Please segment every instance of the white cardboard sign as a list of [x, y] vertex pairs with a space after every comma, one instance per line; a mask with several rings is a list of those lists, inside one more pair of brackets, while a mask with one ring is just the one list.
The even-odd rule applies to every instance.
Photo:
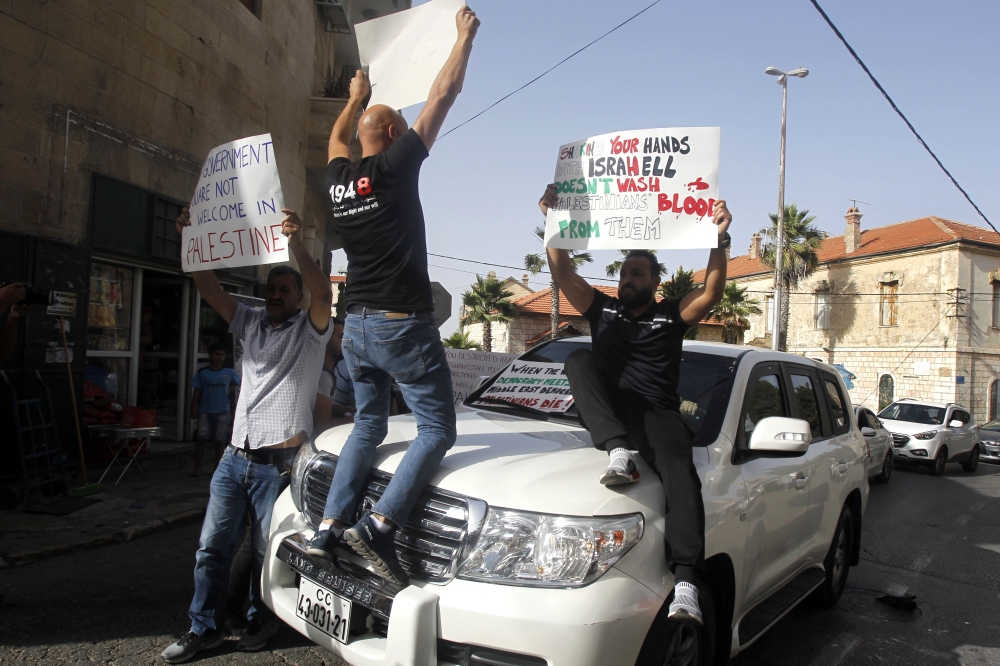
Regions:
[[449, 56], [458, 37], [456, 14], [465, 4], [464, 0], [433, 0], [417, 7], [360, 23], [355, 26], [361, 65], [368, 68], [368, 76], [373, 88], [369, 106], [383, 104], [398, 109], [427, 101], [432, 84]]
[[548, 211], [545, 234], [545, 247], [570, 249], [689, 249], [718, 247], [718, 235], [711, 211], [718, 196], [720, 127], [695, 127], [619, 131], [592, 137], [560, 146], [555, 175], [559, 204]]
[[494, 375], [506, 365], [517, 358], [515, 354], [446, 348], [445, 350], [451, 372], [454, 401], [456, 407], [460, 406], [470, 394], [475, 383], [481, 377]]
[[485, 405], [496, 404], [482, 398], [497, 399], [549, 412], [565, 413], [573, 404], [573, 400], [568, 379], [562, 363], [527, 362], [514, 361], [490, 386], [474, 404]]
[[281, 231], [284, 203], [270, 134], [263, 134], [220, 145], [210, 152], [203, 166], [197, 187], [190, 204], [191, 226], [185, 228], [182, 237], [182, 265], [184, 271], [190, 271], [288, 262], [287, 242]]

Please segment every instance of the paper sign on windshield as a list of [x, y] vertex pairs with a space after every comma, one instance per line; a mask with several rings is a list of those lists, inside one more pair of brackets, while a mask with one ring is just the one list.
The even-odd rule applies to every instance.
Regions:
[[614, 132], [563, 145], [559, 151], [555, 176], [559, 203], [548, 211], [545, 234], [545, 247], [570, 249], [689, 249], [718, 247], [718, 236], [712, 213], [718, 194], [720, 147], [720, 127], [694, 127], [637, 130]]
[[564, 367], [562, 363], [522, 362], [514, 361], [480, 397], [474, 404], [487, 406], [493, 403], [488, 399], [497, 399], [549, 412], [563, 413], [567, 411], [573, 404], [569, 381], [565, 374]]
[[270, 134], [263, 134], [224, 144], [213, 149], [206, 158], [190, 207], [191, 226], [185, 228], [182, 237], [182, 266], [184, 271], [190, 271], [288, 262], [287, 242], [281, 231], [284, 203]]

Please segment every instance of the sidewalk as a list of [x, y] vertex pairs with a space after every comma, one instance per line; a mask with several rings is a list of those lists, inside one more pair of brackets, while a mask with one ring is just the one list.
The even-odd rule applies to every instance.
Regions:
[[[133, 465], [117, 486], [112, 485], [120, 472], [117, 466], [104, 478], [104, 491], [88, 497], [100, 501], [63, 516], [16, 511], [0, 511], [0, 568], [14, 566], [82, 550], [126, 541], [181, 524], [202, 520], [209, 496], [210, 472], [204, 469], [200, 477], [189, 476], [193, 466], [192, 443], [161, 443], [157, 442], [153, 453], [138, 457], [145, 470], [146, 478]], [[99, 469], [88, 468], [88, 477], [93, 484], [103, 472], [106, 463]]]

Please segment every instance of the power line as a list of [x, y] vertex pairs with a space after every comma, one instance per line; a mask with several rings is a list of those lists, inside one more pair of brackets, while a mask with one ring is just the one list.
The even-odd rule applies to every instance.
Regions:
[[984, 214], [932, 150], [885, 90], [821, 7], [816, 0], [810, 1], [872, 81], [894, 110], [905, 123], [913, 134], [955, 186], [978, 213], [995, 232], [1000, 233], [997, 229]]
[[609, 35], [633, 20], [650, 9], [662, 0], [656, 0], [635, 14], [571, 54], [537, 76], [513, 91], [504, 96], [467, 120], [452, 128], [436, 139], [439, 141], [451, 133], [481, 116], [507, 99], [542, 78], [549, 73], [591, 46]]

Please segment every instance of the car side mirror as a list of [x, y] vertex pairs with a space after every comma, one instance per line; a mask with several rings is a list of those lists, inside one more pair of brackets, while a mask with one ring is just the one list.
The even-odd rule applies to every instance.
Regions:
[[955, 419], [954, 419], [949, 422], [948, 426], [954, 428], [959, 428], [965, 425], [962, 421]]
[[877, 432], [873, 429], [869, 427], [862, 427], [861, 432], [864, 437], [873, 437], [877, 435]]
[[811, 441], [811, 429], [808, 422], [803, 420], [783, 417], [767, 417], [759, 421], [755, 426], [749, 442], [749, 449], [753, 451], [792, 454], [803, 454], [807, 451]]

